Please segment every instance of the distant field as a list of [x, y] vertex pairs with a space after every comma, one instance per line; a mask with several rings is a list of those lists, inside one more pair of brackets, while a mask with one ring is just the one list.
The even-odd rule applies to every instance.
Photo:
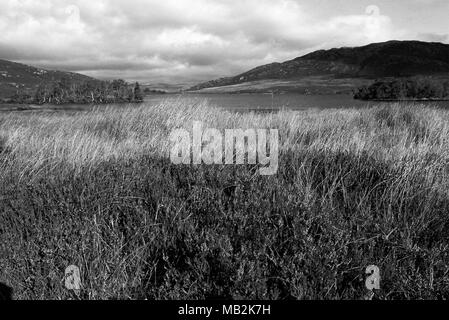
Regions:
[[305, 94], [324, 94], [349, 93], [361, 86], [370, 84], [372, 80], [357, 78], [335, 78], [328, 76], [310, 76], [297, 79], [286, 79], [282, 80], [278, 79], [253, 81], [232, 85], [202, 89], [197, 91], [203, 93], [244, 93], [267, 92], [273, 91], [276, 92], [295, 92]]
[[[374, 264], [381, 269], [381, 289], [375, 296], [380, 299], [449, 299], [449, 112], [421, 106], [402, 104], [361, 109], [342, 109], [303, 111], [282, 111], [271, 114], [239, 114], [213, 108], [198, 100], [169, 100], [154, 107], [138, 106], [103, 108], [80, 113], [0, 113], [0, 281], [12, 286], [18, 299], [65, 299], [74, 297], [64, 286], [64, 268], [73, 264], [80, 267], [83, 286], [79, 297], [87, 299], [129, 298], [168, 299], [233, 298], [256, 299], [362, 299], [366, 298], [365, 267]], [[281, 147], [278, 175], [261, 177], [255, 165], [233, 166], [174, 166], [168, 159], [170, 130], [180, 127], [189, 128], [196, 119], [213, 128], [279, 128]]]

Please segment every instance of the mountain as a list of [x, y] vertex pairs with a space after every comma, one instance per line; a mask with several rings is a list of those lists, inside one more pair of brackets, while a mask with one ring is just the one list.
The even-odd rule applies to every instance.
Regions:
[[4, 98], [15, 94], [19, 89], [34, 90], [39, 84], [62, 79], [69, 79], [75, 82], [80, 82], [88, 80], [94, 80], [94, 79], [84, 75], [70, 72], [46, 70], [18, 63], [0, 59], [0, 98]]
[[[449, 75], [449, 45], [440, 43], [434, 43], [415, 41], [390, 41], [381, 43], [376, 43], [360, 47], [347, 47], [316, 51], [283, 63], [273, 63], [261, 66], [233, 77], [223, 78], [202, 83], [189, 89], [193, 91], [221, 87], [233, 87], [237, 90], [247, 83], [261, 84], [265, 81], [272, 82], [275, 88], [277, 82], [281, 80], [289, 80], [283, 85], [288, 87], [288, 83], [295, 84], [299, 87], [304, 86], [309, 79], [313, 81], [318, 79], [324, 89], [326, 81], [336, 81], [344, 79], [349, 81], [343, 81], [346, 87], [352, 83], [371, 79], [391, 77], [401, 77], [423, 75]], [[271, 85], [265, 85], [268, 89]]]

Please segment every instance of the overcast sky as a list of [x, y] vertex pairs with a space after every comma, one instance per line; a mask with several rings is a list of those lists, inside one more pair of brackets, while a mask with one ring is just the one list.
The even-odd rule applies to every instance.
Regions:
[[121, 78], [146, 82], [168, 82], [172, 83], [204, 80], [236, 74], [262, 64], [291, 59], [317, 49], [345, 46], [353, 46], [394, 39], [414, 39], [449, 43], [449, 0], [441, 0], [220, 0], [23, 0], [0, 0], [0, 59], [12, 60], [51, 69], [60, 69], [79, 72], [101, 78]]

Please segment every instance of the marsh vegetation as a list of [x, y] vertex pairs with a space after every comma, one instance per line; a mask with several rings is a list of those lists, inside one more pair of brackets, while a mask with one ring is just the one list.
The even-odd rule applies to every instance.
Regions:
[[[58, 299], [77, 298], [63, 286], [64, 269], [71, 264], [81, 268], [82, 287], [80, 298], [91, 299], [191, 299], [214, 298], [272, 299], [363, 299], [366, 295], [364, 268], [374, 263], [381, 269], [381, 289], [375, 296], [380, 299], [449, 299], [449, 112], [413, 104], [379, 105], [371, 108], [291, 111], [264, 114], [252, 113], [240, 114], [213, 108], [201, 100], [177, 99], [151, 106], [106, 107], [72, 114], [52, 113], [5, 113], [0, 116], [0, 281], [10, 285], [19, 299]], [[276, 176], [259, 176], [257, 165], [232, 166], [228, 165], [172, 165], [169, 160], [169, 132], [175, 128], [192, 128], [192, 121], [201, 121], [210, 128], [279, 128], [280, 140], [279, 170]]]

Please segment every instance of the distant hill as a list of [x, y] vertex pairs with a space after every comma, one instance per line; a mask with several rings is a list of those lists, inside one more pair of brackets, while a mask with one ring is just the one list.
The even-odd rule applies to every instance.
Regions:
[[38, 85], [42, 83], [60, 80], [64, 78], [76, 82], [80, 82], [88, 80], [95, 80], [92, 78], [81, 74], [69, 72], [47, 70], [5, 60], [0, 60], [0, 98], [8, 97], [15, 94], [19, 90], [34, 90]]
[[164, 83], [160, 82], [162, 83], [143, 83], [142, 86], [143, 89], [147, 89], [157, 91], [163, 91], [167, 93], [178, 93], [192, 86], [195, 83], [178, 83], [174, 84], [170, 83]]
[[281, 63], [273, 63], [261, 66], [236, 76], [218, 79], [199, 84], [189, 89], [193, 91], [228, 86], [242, 87], [240, 85], [245, 83], [269, 80], [296, 80], [292, 82], [300, 80], [319, 78], [323, 80], [335, 81], [337, 79], [371, 79], [391, 77], [402, 77], [422, 75], [449, 75], [449, 45], [440, 43], [432, 43], [416, 41], [390, 41], [382, 43], [376, 43], [365, 46], [352, 48], [348, 47], [328, 50], [321, 50]]

